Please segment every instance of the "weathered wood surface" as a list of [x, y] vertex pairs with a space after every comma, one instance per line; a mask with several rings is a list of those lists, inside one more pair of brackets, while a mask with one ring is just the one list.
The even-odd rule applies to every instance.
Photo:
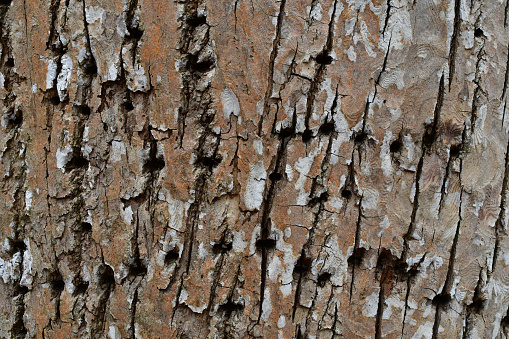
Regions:
[[0, 338], [201, 338], [261, 337], [268, 338], [506, 338], [509, 332], [509, 240], [507, 236], [508, 146], [509, 116], [507, 112], [508, 48], [508, 0], [286, 0], [90, 1], [4, 1], [0, 1], [0, 95], [2, 102], [0, 137], [1, 212], [0, 217]]

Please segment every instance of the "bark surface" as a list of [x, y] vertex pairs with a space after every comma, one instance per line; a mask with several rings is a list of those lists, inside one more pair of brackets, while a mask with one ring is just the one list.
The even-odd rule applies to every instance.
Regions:
[[509, 239], [507, 235], [509, 175], [509, 115], [507, 106], [509, 69], [508, 0], [234, 0], [124, 1], [68, 0], [18, 1], [0, 0], [0, 187], [0, 338], [383, 338], [507, 338], [509, 334]]

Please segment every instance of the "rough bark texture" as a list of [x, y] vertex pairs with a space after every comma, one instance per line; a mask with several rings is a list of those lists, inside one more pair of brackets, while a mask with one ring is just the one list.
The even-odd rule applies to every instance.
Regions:
[[507, 234], [509, 175], [507, 91], [509, 69], [508, 0], [240, 0], [120, 1], [72, 0], [18, 1], [0, 0], [0, 75], [1, 117], [0, 140], [0, 243], [0, 338], [230, 338], [234, 337], [297, 338], [506, 338], [509, 334], [509, 238]]

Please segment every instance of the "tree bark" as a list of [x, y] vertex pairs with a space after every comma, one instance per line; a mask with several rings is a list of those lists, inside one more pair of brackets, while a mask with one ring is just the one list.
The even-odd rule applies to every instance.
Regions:
[[509, 240], [507, 236], [509, 159], [507, 88], [509, 65], [508, 0], [258, 0], [102, 1], [78, 0], [12, 1], [0, 0], [0, 95], [1, 99], [0, 156], [1, 207], [0, 228], [0, 338], [356, 338], [509, 338]]

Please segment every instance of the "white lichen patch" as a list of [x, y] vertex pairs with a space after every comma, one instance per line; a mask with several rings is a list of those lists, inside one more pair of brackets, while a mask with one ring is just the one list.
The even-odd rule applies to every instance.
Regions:
[[270, 291], [268, 287], [267, 286], [264, 292], [264, 298], [262, 306], [262, 311], [261, 318], [265, 321], [267, 321], [268, 320], [270, 315], [272, 312], [272, 307], [271, 300]]
[[378, 293], [373, 292], [373, 293], [365, 298], [364, 303], [362, 310], [362, 314], [366, 317], [372, 318], [376, 316], [377, 312], [378, 305], [378, 301], [379, 297], [378, 298]]
[[88, 24], [90, 24], [94, 23], [98, 21], [102, 22], [105, 13], [104, 9], [98, 6], [89, 6], [85, 8], [85, 17]]
[[221, 103], [223, 107], [223, 111], [225, 119], [229, 120], [231, 115], [233, 114], [234, 116], [238, 117], [240, 112], [240, 104], [238, 98], [230, 87], [227, 87], [222, 91], [221, 96]]
[[277, 324], [278, 328], [284, 328], [286, 325], [286, 319], [284, 315], [281, 315], [278, 320]]
[[[427, 273], [426, 275], [427, 270], [430, 265], [432, 266], [433, 270], [436, 270], [440, 268], [443, 264], [443, 258], [435, 255], [431, 257], [427, 255], [421, 264], [418, 268], [423, 277], [427, 277]], [[424, 255], [424, 253], [422, 254], [418, 254], [418, 255], [414, 257], [408, 258], [406, 262], [407, 262], [409, 268], [418, 263], [419, 263]]]
[[247, 209], [251, 210], [255, 210], [260, 209], [263, 199], [263, 194], [265, 186], [265, 181], [267, 178], [267, 174], [264, 166], [263, 161], [259, 161], [253, 164], [250, 164], [250, 173], [247, 181], [246, 188], [244, 195], [244, 202]]
[[318, 148], [316, 148], [311, 151], [307, 157], [299, 158], [295, 164], [295, 170], [300, 174], [295, 184], [295, 188], [299, 193], [299, 194], [296, 200], [296, 205], [306, 205], [307, 203], [308, 194], [305, 190], [304, 186], [307, 179], [307, 175], [309, 172], [317, 154], [321, 150]]
[[4, 283], [8, 284], [17, 280], [21, 273], [21, 267], [22, 255], [20, 252], [16, 252], [9, 261], [5, 261], [0, 257], [0, 275]]
[[61, 170], [63, 172], [65, 172], [65, 167], [68, 162], [69, 162], [72, 156], [72, 150], [73, 152], [71, 145], [66, 145], [65, 147], [61, 148], [57, 148], [56, 155], [56, 164], [57, 168]]
[[392, 313], [392, 309], [395, 308], [399, 309], [400, 314], [398, 318], [403, 319], [405, 306], [405, 302], [402, 300], [396, 295], [391, 295], [391, 296], [387, 298], [384, 302], [386, 306], [383, 312], [382, 318], [384, 319], [388, 319], [391, 317]]
[[385, 177], [387, 177], [393, 174], [393, 169], [390, 152], [390, 145], [392, 137], [392, 133], [389, 129], [385, 133], [383, 141], [381, 145], [380, 157], [381, 159], [381, 165], [382, 171]]
[[357, 56], [354, 46], [350, 46], [345, 52], [349, 60], [353, 62], [356, 62]]
[[245, 249], [248, 243], [248, 242], [244, 240], [245, 236], [245, 232], [241, 230], [242, 231], [233, 231], [232, 233], [233, 237], [232, 244], [232, 248], [234, 252], [239, 253], [244, 252]]
[[121, 161], [123, 155], [126, 155], [126, 147], [124, 143], [125, 142], [113, 140], [111, 148], [112, 147], [110, 155], [110, 161], [114, 163]]
[[133, 78], [132, 83], [129, 83], [128, 86], [133, 92], [144, 92], [148, 91], [149, 87], [148, 79], [143, 67], [139, 64], [136, 64], [133, 70]]
[[33, 278], [32, 266], [33, 264], [33, 257], [31, 251], [30, 241], [29, 240], [25, 240], [26, 249], [23, 253], [23, 262], [22, 273], [20, 281], [20, 285], [23, 286], [27, 287], [30, 289], [32, 288]]
[[60, 101], [64, 101], [67, 97], [67, 88], [70, 81], [72, 72], [73, 64], [71, 57], [66, 54], [61, 58], [61, 70], [57, 78], [57, 90]]
[[362, 204], [362, 208], [366, 210], [372, 210], [377, 208], [378, 204], [379, 194], [377, 190], [368, 188], [363, 188], [362, 191], [362, 197], [363, 195]]
[[53, 62], [54, 61], [50, 59], [46, 61], [48, 62], [46, 77], [46, 89], [50, 89], [53, 88], [54, 84], [54, 80], [56, 79], [57, 75], [57, 64]]
[[132, 223], [133, 217], [133, 211], [130, 205], [126, 208], [124, 209], [123, 207], [124, 205], [125, 204], [121, 203], [121, 208], [120, 213], [123, 219], [126, 223], [130, 225]]
[[254, 139], [253, 142], [253, 147], [255, 151], [256, 151], [258, 155], [263, 155], [263, 144], [261, 140], [259, 139]]
[[203, 243], [200, 243], [198, 247], [198, 256], [200, 259], [204, 259], [208, 257], [209, 253], [206, 248], [205, 248]]
[[32, 191], [28, 190], [25, 193], [25, 210], [28, 211], [29, 211], [32, 205], [32, 201], [33, 195]]
[[[419, 326], [418, 330], [416, 332], [412, 337], [412, 339], [431, 339], [432, 337], [434, 323], [428, 321], [424, 324]], [[439, 333], [444, 331], [443, 327], [439, 325], [439, 329], [438, 331]]]
[[173, 199], [167, 194], [165, 198], [168, 205], [168, 212], [170, 217], [168, 221], [168, 227], [174, 230], [179, 231], [183, 224], [184, 217], [188, 208], [189, 208], [190, 204], [189, 202], [185, 202], [178, 200]]
[[380, 232], [378, 234], [379, 238], [382, 235], [383, 231], [390, 227], [390, 223], [389, 219], [387, 215], [385, 215], [383, 220], [381, 221], [379, 225], [380, 225]]
[[[382, 51], [387, 52], [390, 44], [390, 48], [400, 50], [404, 47], [405, 43], [408, 43], [412, 41], [413, 33], [409, 9], [407, 6], [407, 0], [392, 0], [391, 2], [392, 8], [385, 32], [385, 33], [380, 42], [379, 47]], [[380, 20], [380, 29], [383, 30], [385, 23], [385, 17], [384, 20]]]

